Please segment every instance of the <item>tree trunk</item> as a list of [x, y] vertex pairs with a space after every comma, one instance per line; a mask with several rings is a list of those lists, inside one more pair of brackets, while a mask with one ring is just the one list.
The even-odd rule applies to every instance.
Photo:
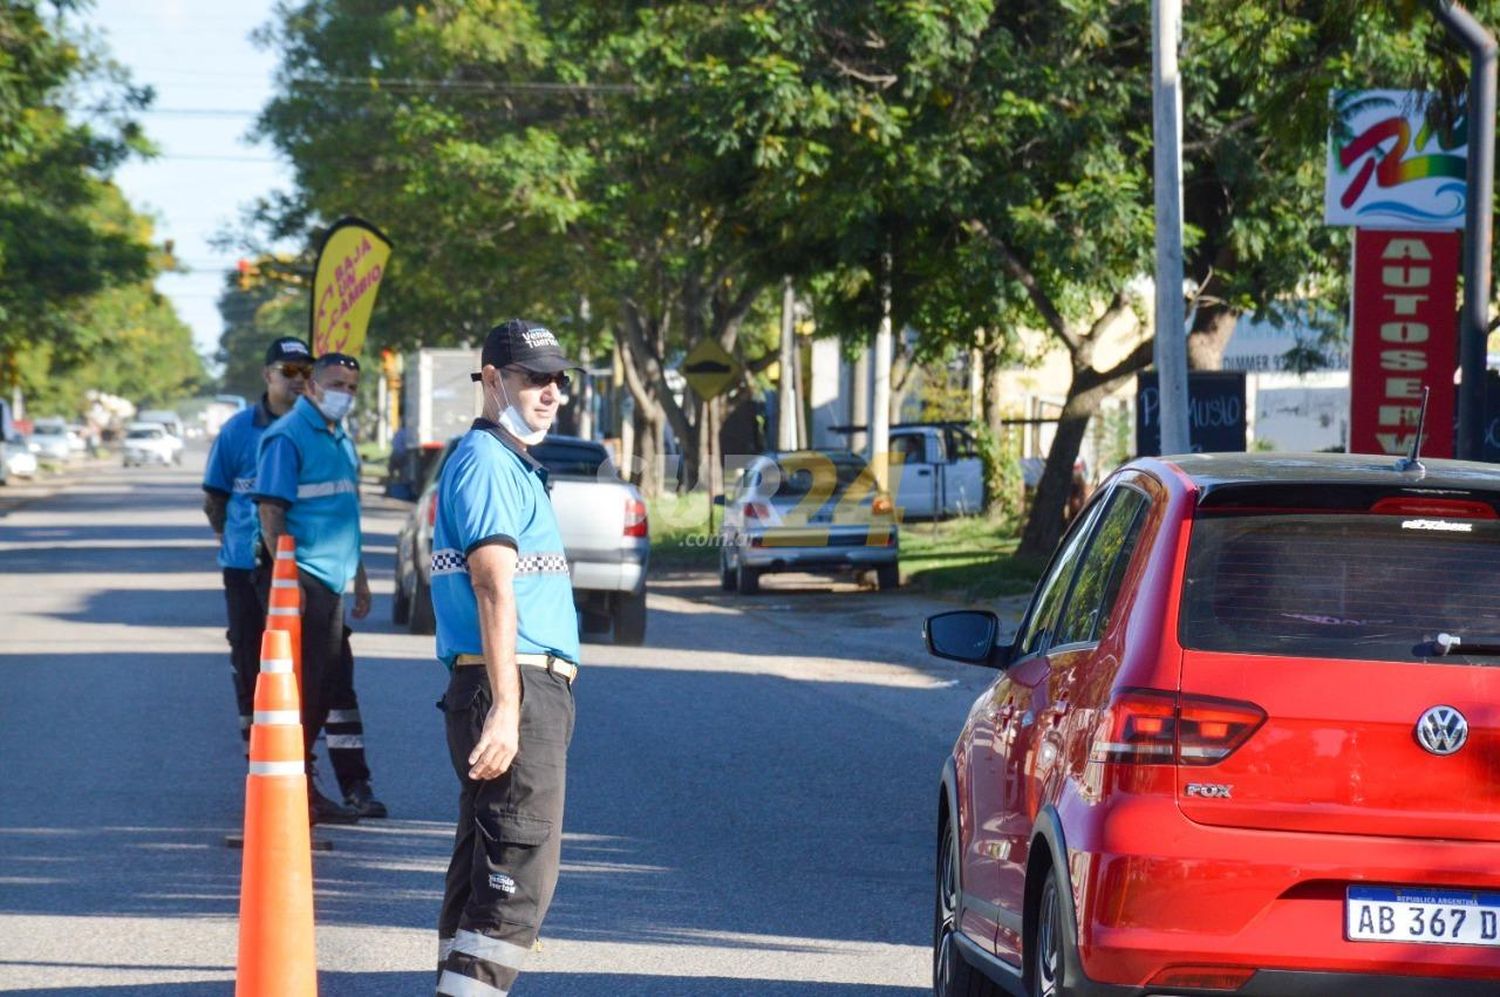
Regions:
[[1223, 304], [1201, 305], [1195, 314], [1187, 343], [1187, 357], [1189, 370], [1216, 371], [1222, 369], [1223, 356], [1239, 318], [1239, 312]]
[[1065, 403], [1023, 533], [1017, 552], [1017, 556], [1040, 560], [1050, 555], [1061, 537], [1064, 525], [1064, 514], [1072, 488], [1073, 470], [1089, 420], [1098, 409], [1102, 393], [1089, 393], [1093, 396], [1070, 396]]

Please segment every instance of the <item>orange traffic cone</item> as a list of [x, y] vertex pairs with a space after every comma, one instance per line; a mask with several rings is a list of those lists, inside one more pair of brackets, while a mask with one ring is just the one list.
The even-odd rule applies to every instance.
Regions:
[[290, 640], [293, 669], [299, 691], [301, 687], [301, 596], [295, 559], [295, 540], [289, 534], [283, 534], [279, 537], [273, 569], [267, 616], [267, 628], [287, 631]]
[[291, 643], [285, 631], [267, 630], [263, 637], [260, 674], [256, 686], [245, 809], [236, 997], [315, 997], [317, 990], [308, 791], [298, 689], [292, 672]]

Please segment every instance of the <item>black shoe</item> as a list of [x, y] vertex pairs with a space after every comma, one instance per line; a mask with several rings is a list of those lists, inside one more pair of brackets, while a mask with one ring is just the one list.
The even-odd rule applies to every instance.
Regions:
[[360, 780], [353, 783], [345, 794], [345, 805], [360, 818], [384, 818], [388, 816], [387, 807], [374, 796], [368, 780]]
[[342, 824], [347, 825], [358, 824], [359, 814], [354, 810], [344, 806], [322, 794], [315, 786], [310, 790], [309, 797], [310, 823], [315, 824]]

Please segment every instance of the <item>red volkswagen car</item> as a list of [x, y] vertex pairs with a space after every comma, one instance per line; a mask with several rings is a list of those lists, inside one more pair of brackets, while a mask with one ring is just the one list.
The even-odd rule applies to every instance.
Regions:
[[1500, 466], [1433, 460], [1410, 467], [1393, 459], [1352, 455], [1196, 455], [1134, 461], [1107, 480], [1061, 542], [1012, 641], [999, 639], [999, 620], [989, 611], [950, 612], [926, 621], [931, 653], [997, 669], [995, 680], [974, 703], [943, 773], [937, 804], [938, 870], [934, 922], [934, 981], [938, 997], [989, 995], [1500, 995]]

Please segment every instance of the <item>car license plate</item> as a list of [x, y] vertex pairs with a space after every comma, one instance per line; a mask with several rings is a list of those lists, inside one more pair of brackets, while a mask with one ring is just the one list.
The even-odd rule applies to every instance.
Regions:
[[1347, 888], [1345, 910], [1345, 933], [1348, 940], [1462, 945], [1500, 947], [1500, 893], [1485, 893], [1435, 889], [1367, 887], [1360, 886]]

